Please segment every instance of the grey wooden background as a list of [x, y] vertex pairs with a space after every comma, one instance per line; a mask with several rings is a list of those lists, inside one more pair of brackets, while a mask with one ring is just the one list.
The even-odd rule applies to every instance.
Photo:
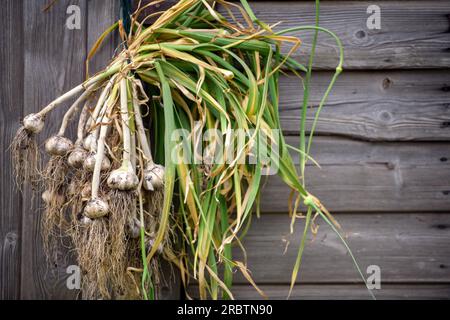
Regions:
[[[381, 267], [382, 287], [374, 292], [378, 298], [450, 298], [450, 5], [450, 1], [385, 1], [322, 1], [321, 25], [335, 31], [341, 38], [345, 47], [345, 69], [323, 110], [312, 155], [321, 165], [321, 169], [309, 166], [307, 180], [311, 192], [319, 197], [341, 222], [349, 243], [364, 271], [369, 264]], [[65, 287], [66, 267], [71, 263], [70, 252], [61, 252], [57, 264], [48, 268], [44, 262], [39, 233], [40, 204], [28, 190], [22, 195], [14, 190], [7, 148], [22, 116], [36, 110], [85, 78], [84, 62], [89, 48], [104, 29], [118, 18], [118, 0], [59, 0], [46, 12], [41, 11], [50, 0], [2, 0], [0, 22], [0, 291], [0, 299], [71, 299], [77, 295]], [[245, 241], [249, 266], [255, 279], [271, 298], [285, 298], [302, 226], [301, 220], [297, 223], [295, 235], [289, 234], [289, 219], [286, 214], [288, 191], [277, 178], [270, 178], [262, 198], [264, 215], [256, 219]], [[331, 231], [321, 222], [318, 236], [310, 239], [293, 299], [322, 298], [365, 299], [369, 297], [345, 249]], [[252, 5], [258, 16], [271, 23], [281, 20], [284, 27], [312, 24], [314, 8], [312, 1], [253, 1]], [[295, 145], [297, 138], [302, 90], [297, 80], [287, 75], [281, 79], [281, 116], [286, 135]], [[335, 66], [337, 52], [330, 38], [320, 36], [313, 80], [312, 108], [316, 107]], [[81, 30], [68, 30], [65, 26], [67, 6], [75, 4], [81, 8]], [[367, 30], [367, 6], [377, 4], [381, 9], [381, 30]], [[233, 291], [238, 298], [258, 298], [257, 293], [237, 274]], [[117, 41], [113, 38], [100, 52], [90, 68], [99, 70], [112, 54]], [[299, 33], [304, 42], [297, 58], [304, 63], [312, 34]], [[168, 296], [177, 297], [178, 289], [176, 285]], [[48, 130], [55, 131], [56, 122]]]

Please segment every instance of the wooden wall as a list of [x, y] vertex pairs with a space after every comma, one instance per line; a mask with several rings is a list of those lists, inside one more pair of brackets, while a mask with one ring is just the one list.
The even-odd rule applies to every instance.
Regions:
[[[321, 5], [321, 25], [334, 31], [342, 39], [345, 50], [345, 71], [338, 81], [321, 115], [312, 155], [321, 164], [321, 169], [309, 165], [307, 181], [311, 192], [319, 197], [341, 223], [348, 240], [364, 272], [369, 265], [380, 265], [382, 288], [374, 292], [378, 298], [450, 298], [450, 22], [450, 1], [324, 1]], [[60, 252], [58, 265], [47, 267], [43, 257], [39, 232], [40, 203], [28, 190], [22, 195], [13, 190], [8, 146], [22, 116], [37, 109], [85, 78], [84, 60], [88, 49], [105, 28], [118, 18], [118, 0], [59, 0], [46, 12], [41, 11], [50, 0], [3, 0], [0, 21], [0, 78], [0, 299], [71, 299], [77, 294], [65, 287], [66, 268], [71, 260], [70, 253]], [[303, 221], [298, 221], [294, 234], [289, 234], [289, 219], [286, 213], [288, 191], [277, 178], [269, 178], [262, 198], [264, 215], [255, 220], [245, 241], [249, 267], [256, 281], [271, 298], [285, 299]], [[301, 299], [314, 298], [365, 299], [369, 297], [345, 249], [330, 229], [320, 222], [319, 234], [308, 243], [301, 272], [292, 297]], [[270, 23], [282, 20], [284, 27], [313, 24], [314, 4], [310, 1], [252, 1], [251, 5], [259, 17]], [[300, 83], [294, 77], [287, 75], [281, 79], [281, 109], [282, 123], [289, 140], [294, 144], [298, 141], [299, 109], [302, 92]], [[311, 107], [316, 107], [337, 62], [337, 52], [332, 40], [321, 34], [316, 58]], [[81, 7], [81, 30], [69, 30], [65, 27], [66, 9], [71, 3]], [[381, 7], [381, 30], [368, 30], [366, 9], [371, 3]], [[233, 292], [239, 298], [259, 298], [256, 292], [237, 274]], [[112, 54], [117, 39], [112, 39], [90, 66], [97, 70]], [[302, 49], [296, 57], [300, 62], [306, 62], [311, 33], [297, 33], [303, 40]], [[47, 130], [55, 131], [56, 123]], [[312, 112], [307, 119], [311, 125]]]

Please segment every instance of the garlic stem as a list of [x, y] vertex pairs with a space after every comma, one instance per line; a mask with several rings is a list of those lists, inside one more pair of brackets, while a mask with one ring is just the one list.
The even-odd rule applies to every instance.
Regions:
[[84, 87], [89, 87], [94, 84], [98, 83], [107, 78], [117, 73], [123, 65], [123, 64], [122, 60], [120, 60], [113, 64], [107, 69], [91, 78], [81, 85]]
[[135, 173], [135, 167], [131, 161], [135, 161], [135, 152], [132, 156], [132, 150], [134, 150], [135, 138], [134, 134], [132, 135], [130, 128], [130, 116], [128, 108], [128, 96], [127, 79], [123, 78], [120, 82], [120, 104], [123, 138], [123, 150], [122, 163], [120, 168], [111, 172], [107, 180], [107, 183], [110, 188], [125, 191], [133, 190], [139, 185], [139, 179]]
[[77, 130], [77, 138], [75, 142], [74, 147], [69, 156], [67, 160], [69, 165], [74, 168], [78, 168], [82, 167], [89, 153], [82, 147], [83, 143], [84, 134], [84, 130], [89, 113], [89, 109], [88, 102], [86, 102], [83, 108], [79, 117], [78, 125]]
[[39, 112], [37, 114], [43, 118], [50, 112], [62, 103], [68, 100], [86, 90], [87, 91], [88, 89], [104, 80], [104, 79], [113, 75], [119, 71], [123, 62], [119, 61], [114, 64], [105, 71], [91, 78], [87, 81], [73, 88], [61, 96], [54, 100], [45, 107]]
[[[117, 86], [118, 85], [114, 86], [109, 96], [109, 98], [105, 99], [105, 100], [102, 106], [98, 115], [96, 116], [95, 121], [95, 126], [94, 130], [91, 134], [92, 136], [92, 140], [96, 142], [90, 144], [88, 150], [95, 153], [96, 149], [97, 143], [99, 131], [100, 131], [101, 123], [103, 121], [106, 114], [109, 109], [109, 106], [113, 104], [115, 99], [116, 99], [117, 90]], [[105, 120], [106, 123], [110, 120]]]
[[[108, 114], [110, 110], [114, 105], [115, 95], [117, 86], [115, 87], [106, 102], [105, 101], [106, 109], [102, 121], [106, 122], [101, 126], [100, 131], [100, 135], [97, 142], [96, 149], [95, 160], [95, 164], [93, 173], [92, 188], [92, 199], [96, 199], [98, 197], [98, 193], [100, 184], [100, 178], [102, 167], [103, 160], [105, 155], [105, 140], [109, 126], [108, 121], [109, 123], [109, 116]], [[97, 119], [98, 124], [101, 119]]]
[[87, 125], [89, 128], [94, 120], [95, 122], [104, 105], [107, 98], [107, 96], [110, 91], [116, 77], [116, 75], [110, 79], [105, 87], [102, 91], [92, 114], [88, 121]]
[[136, 135], [132, 133], [131, 136], [131, 164], [132, 168], [136, 168], [137, 161], [136, 146]]
[[58, 133], [58, 136], [64, 136], [64, 134], [70, 121], [75, 113], [76, 112], [78, 111], [80, 103], [91, 93], [89, 89], [88, 89], [79, 96], [65, 114], [63, 118], [61, 126]]
[[127, 79], [123, 78], [120, 82], [120, 103], [122, 123], [123, 137], [123, 148], [124, 146], [123, 154], [122, 167], [128, 168], [131, 163], [131, 153], [130, 155], [131, 147], [131, 135], [129, 125], [128, 101], [127, 92]]
[[[108, 124], [103, 124], [100, 130], [100, 136], [98, 140], [97, 146], [97, 150], [95, 156], [95, 165], [93, 173], [92, 188], [92, 199], [98, 198], [98, 192], [100, 184], [100, 177], [102, 164], [105, 152], [105, 140], [106, 136], [109, 126]], [[105, 115], [105, 121], [109, 121], [108, 115]]]
[[38, 113], [41, 117], [44, 117], [56, 107], [60, 104], [68, 100], [77, 95], [84, 90], [82, 83], [56, 99], [49, 104]]
[[146, 162], [144, 168], [143, 166], [144, 174], [143, 185], [144, 189], [151, 191], [162, 187], [164, 183], [164, 167], [160, 165], [156, 165], [153, 161], [149, 144], [146, 136], [138, 101], [136, 88], [133, 85], [133, 105], [135, 116], [135, 121], [137, 129], [137, 133], [141, 147], [142, 151], [144, 157]]
[[99, 133], [101, 126], [101, 122], [103, 121], [107, 122], [109, 120], [105, 120], [105, 115], [108, 108], [108, 101], [105, 101], [105, 102], [102, 108], [101, 114], [95, 120], [95, 125], [96, 125], [94, 130], [91, 134], [93, 138], [92, 138], [95, 142], [90, 145], [89, 151], [94, 152], [95, 152], [98, 138]]
[[84, 128], [88, 118], [88, 107], [87, 103], [86, 103], [81, 112], [78, 123], [77, 132], [77, 141], [76, 139], [75, 145], [79, 145], [82, 143], [84, 135]]
[[137, 130], [137, 134], [138, 140], [146, 161], [146, 164], [153, 165], [154, 164], [149, 144], [146, 136], [139, 104], [137, 98], [137, 92], [135, 86], [133, 86], [133, 93], [132, 97], [133, 101], [133, 105], [135, 116], [135, 121]]

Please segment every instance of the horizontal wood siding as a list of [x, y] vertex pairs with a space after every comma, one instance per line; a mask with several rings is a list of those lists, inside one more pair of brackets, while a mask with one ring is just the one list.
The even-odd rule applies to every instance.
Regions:
[[[389, 70], [367, 71], [345, 71], [338, 79], [327, 101], [320, 114], [320, 118], [315, 131], [317, 135], [336, 135], [359, 140], [400, 141], [450, 141], [450, 125], [449, 121], [450, 103], [450, 71], [441, 70], [415, 70], [393, 71]], [[301, 99], [303, 92], [301, 81], [292, 75], [281, 77], [280, 82], [280, 114], [282, 126], [285, 134], [294, 135], [298, 134], [301, 115]], [[312, 94], [306, 125], [310, 128], [321, 97], [327, 87], [332, 76], [332, 72], [315, 72], [312, 79]]]
[[[450, 282], [450, 249], [449, 245], [450, 229], [450, 216], [446, 214], [421, 213], [413, 214], [339, 214], [337, 217], [347, 241], [364, 273], [369, 265], [378, 265], [381, 269], [381, 283], [429, 283]], [[258, 219], [253, 220], [254, 225], [243, 242], [247, 252], [248, 265], [256, 282], [262, 284], [289, 283], [305, 219], [299, 219], [295, 227], [295, 232], [291, 235], [289, 228], [290, 218], [285, 215], [267, 214]], [[333, 231], [321, 220], [317, 219], [319, 230], [316, 236], [309, 235], [298, 282], [311, 284], [324, 283], [349, 283], [362, 282], [343, 244]], [[244, 257], [237, 247], [234, 258], [242, 261]], [[237, 274], [235, 283], [246, 283], [245, 279]]]
[[[290, 299], [310, 300], [327, 299], [352, 300], [361, 300], [370, 299], [367, 289], [363, 285], [345, 284], [327, 284], [323, 285], [304, 284], [294, 287]], [[398, 284], [383, 284], [380, 289], [375, 291], [376, 298], [380, 300], [420, 300], [424, 299], [443, 300], [448, 300], [450, 296], [450, 284], [416, 284], [412, 285]], [[290, 288], [286, 285], [261, 285], [260, 288], [270, 299], [281, 300], [285, 300]], [[251, 300], [256, 299], [263, 299], [252, 286], [246, 285], [235, 285], [232, 290], [235, 299]], [[189, 288], [189, 293], [193, 298], [198, 296], [195, 285]]]
[[[315, 137], [310, 156], [320, 164], [320, 168], [311, 163], [307, 166], [306, 175], [306, 180], [309, 191], [320, 198], [323, 203], [333, 212], [382, 212], [397, 211], [401, 212], [422, 211], [450, 211], [450, 146], [447, 142], [437, 143], [406, 143], [367, 142], [334, 137]], [[264, 187], [262, 199], [262, 210], [269, 212], [288, 212], [288, 205], [289, 189], [278, 176], [269, 176]], [[285, 140], [290, 144], [298, 147], [298, 137], [289, 137]], [[298, 158], [293, 151], [294, 160], [298, 163]]]
[[0, 75], [0, 166], [0, 286], [0, 299], [18, 299], [20, 295], [20, 276], [22, 239], [20, 214], [22, 209], [21, 198], [14, 186], [11, 162], [8, 149], [15, 132], [18, 121], [22, 115], [23, 105], [23, 64], [21, 58], [23, 54], [23, 26], [22, 15], [23, 5], [20, 1], [8, 0], [3, 3], [3, 7], [0, 13], [0, 27], [2, 31], [0, 35], [0, 60], [2, 64]]
[[[450, 2], [446, 1], [346, 1], [321, 1], [321, 13], [320, 22], [321, 26], [330, 29], [340, 38], [344, 46], [345, 58], [344, 69], [396, 69], [450, 67], [450, 55], [448, 54], [450, 46], [450, 37], [448, 33], [449, 24]], [[265, 22], [272, 24], [282, 21], [281, 25], [274, 30], [286, 29], [302, 25], [314, 25], [314, 1], [309, 1], [250, 1], [256, 15]], [[337, 66], [337, 53], [335, 41], [327, 35], [320, 35], [316, 52], [315, 67], [331, 70]], [[291, 33], [302, 39], [302, 47], [295, 56], [300, 62], [306, 63], [313, 33], [306, 31]], [[366, 23], [368, 17], [367, 8], [375, 4], [381, 8], [381, 30], [368, 30]]]

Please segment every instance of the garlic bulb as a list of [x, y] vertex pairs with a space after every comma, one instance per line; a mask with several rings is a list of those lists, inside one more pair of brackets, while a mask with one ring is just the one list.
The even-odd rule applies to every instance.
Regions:
[[87, 135], [87, 136], [83, 141], [83, 146], [85, 150], [90, 151], [96, 150], [97, 139], [96, 139], [95, 135], [91, 133], [92, 134]]
[[73, 143], [69, 139], [62, 136], [61, 136], [55, 135], [57, 136], [50, 137], [45, 143], [45, 149], [50, 155], [57, 156], [63, 156], [67, 154], [72, 148], [73, 147]]
[[42, 194], [42, 199], [47, 205], [54, 204], [57, 206], [62, 206], [64, 203], [65, 197], [62, 195], [55, 192], [55, 193], [48, 190], [45, 190]]
[[76, 146], [70, 153], [68, 159], [68, 161], [69, 165], [75, 168], [79, 168], [82, 167], [84, 162], [88, 156], [88, 152], [85, 150], [80, 146]]
[[108, 214], [109, 212], [109, 206], [106, 201], [103, 200], [99, 198], [93, 198], [87, 203], [85, 208], [84, 211], [84, 216], [93, 219], [102, 217]]
[[42, 131], [44, 127], [44, 121], [42, 116], [38, 114], [33, 113], [28, 115], [23, 119], [23, 125], [25, 129], [33, 133], [38, 133]]
[[[87, 156], [83, 164], [83, 168], [89, 171], [93, 172], [95, 167], [96, 158], [94, 153], [91, 153], [91, 154]], [[103, 171], [107, 170], [111, 167], [111, 163], [108, 157], [104, 156], [101, 163], [101, 171]]]
[[41, 197], [43, 201], [47, 204], [51, 202], [51, 192], [49, 190], [45, 190], [42, 194]]
[[119, 169], [112, 171], [107, 180], [107, 183], [110, 188], [125, 191], [132, 190], [137, 187], [139, 183], [139, 179], [132, 169], [128, 169], [123, 167], [119, 168]]

